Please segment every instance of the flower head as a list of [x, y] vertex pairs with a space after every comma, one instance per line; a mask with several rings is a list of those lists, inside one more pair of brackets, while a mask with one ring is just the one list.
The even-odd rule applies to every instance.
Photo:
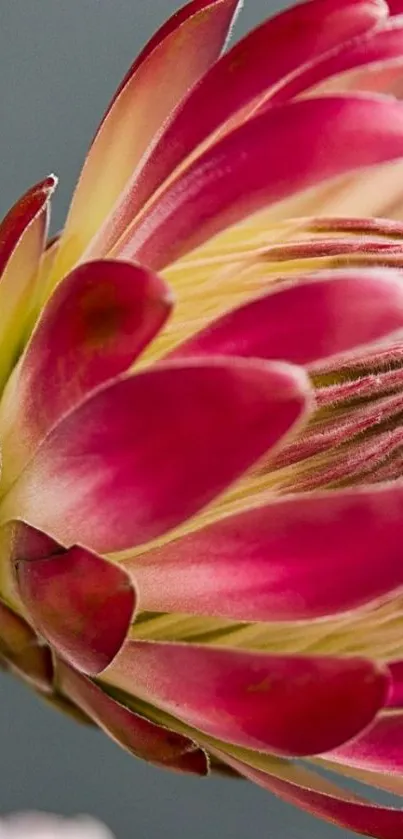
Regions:
[[403, 830], [403, 814], [349, 794], [312, 771], [310, 761], [390, 791], [401, 791], [403, 763], [402, 665], [403, 397], [403, 238], [401, 173], [403, 168], [403, 0], [309, 0], [267, 21], [220, 56], [238, 6], [236, 0], [193, 0], [161, 28], [131, 67], [104, 118], [86, 159], [62, 233], [48, 243], [47, 222], [54, 177], [34, 186], [16, 205], [1, 225], [0, 437], [2, 468], [0, 487], [0, 650], [3, 666], [18, 673], [53, 704], [100, 727], [129, 751], [162, 767], [203, 775], [210, 769], [246, 777], [324, 818], [379, 839], [395, 839]]

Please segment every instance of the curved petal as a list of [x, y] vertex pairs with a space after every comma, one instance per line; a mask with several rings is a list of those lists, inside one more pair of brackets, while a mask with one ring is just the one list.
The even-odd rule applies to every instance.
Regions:
[[295, 496], [231, 516], [124, 562], [138, 586], [141, 609], [227, 617], [242, 621], [311, 619], [356, 608], [403, 585], [403, 573], [400, 548], [403, 524], [403, 486], [396, 484], [388, 487]]
[[370, 661], [357, 658], [343, 659], [320, 657], [268, 655], [264, 653], [189, 644], [128, 641], [112, 665], [102, 676], [110, 683], [127, 691], [135, 691], [138, 696], [211, 736], [249, 748], [285, 755], [301, 756], [326, 751], [325, 743], [342, 744], [369, 724], [384, 703], [388, 684], [387, 674]]
[[46, 438], [32, 460], [3, 501], [2, 510], [3, 519], [22, 518], [66, 543], [80, 542], [100, 552], [124, 549], [158, 536], [192, 516], [222, 491], [264, 453], [278, 442], [303, 415], [310, 396], [310, 385], [302, 370], [284, 364], [232, 359], [167, 364], [118, 380], [99, 390], [60, 422]]
[[402, 73], [403, 31], [402, 21], [392, 18], [363, 36], [355, 39], [348, 44], [312, 62], [308, 66], [301, 68], [301, 72], [284, 81], [272, 95], [271, 104], [282, 102], [301, 94], [315, 95], [337, 91], [372, 90], [381, 92], [389, 89], [387, 82], [395, 80], [395, 70], [400, 77]]
[[208, 765], [205, 753], [190, 739], [156, 724], [125, 707], [102, 691], [96, 684], [59, 660], [55, 662], [58, 688], [64, 693], [107, 734], [122, 747], [137, 757], [153, 763], [160, 767], [200, 775], [207, 775]]
[[60, 232], [47, 241], [45, 249], [42, 258], [38, 277], [36, 299], [36, 311], [40, 313], [53, 289], [52, 283], [50, 281], [61, 239], [61, 234]]
[[[140, 67], [158, 47], [162, 45], [164, 41], [184, 24], [188, 24], [194, 16], [206, 9], [209, 13], [207, 19], [211, 16], [213, 30], [215, 25], [215, 36], [221, 45], [218, 49], [219, 52], [224, 48], [230, 37], [232, 28], [239, 12], [242, 8], [243, 0], [193, 0], [189, 0], [186, 4], [177, 9], [170, 18], [163, 22], [159, 29], [154, 33], [133, 62], [111, 100], [108, 107], [103, 122], [117, 99]], [[201, 22], [197, 18], [194, 22], [196, 26]], [[217, 8], [217, 2], [222, 4]]]
[[53, 671], [50, 651], [36, 635], [32, 629], [20, 616], [16, 614], [3, 603], [0, 603], [0, 658], [5, 659], [9, 667], [36, 689], [46, 693], [52, 691]]
[[120, 195], [140, 158], [177, 103], [217, 58], [226, 40], [239, 0], [193, 0], [167, 22], [152, 39], [128, 73], [102, 123], [89, 152], [74, 196], [53, 273], [54, 283], [75, 264]]
[[374, 724], [356, 738], [328, 753], [322, 756], [328, 763], [341, 764], [360, 769], [369, 770], [376, 772], [385, 772], [389, 774], [401, 775], [403, 771], [403, 713], [395, 713], [382, 716], [376, 720]]
[[[65, 549], [56, 542], [50, 554], [49, 547], [38, 557], [38, 543], [42, 535], [23, 522], [15, 522], [13, 528], [15, 532], [13, 557], [20, 596], [38, 632], [74, 667], [87, 674], [96, 675], [108, 666], [123, 644], [132, 622], [136, 603], [135, 589], [124, 569], [78, 545]], [[44, 538], [49, 544], [49, 536]]]
[[281, 773], [274, 768], [266, 772], [218, 751], [218, 756], [228, 761], [229, 765], [244, 777], [306, 811], [339, 826], [376, 839], [401, 839], [403, 826], [403, 812], [394, 808], [377, 805], [363, 798], [348, 792], [316, 774], [298, 766], [288, 767]]
[[387, 0], [387, 4], [389, 8], [389, 13], [393, 16], [398, 15], [403, 13], [403, 4], [402, 0]]
[[78, 267], [60, 284], [44, 309], [16, 371], [7, 386], [0, 409], [0, 433], [3, 455], [3, 482], [8, 484], [16, 477], [48, 430], [91, 391], [104, 382], [125, 371], [159, 330], [168, 316], [171, 306], [170, 294], [163, 281], [143, 268], [128, 263], [106, 260], [91, 262]]
[[236, 44], [214, 64], [179, 106], [140, 162], [123, 197], [97, 239], [94, 253], [107, 253], [148, 198], [195, 149], [209, 137], [214, 142], [214, 133], [235, 114], [249, 105], [260, 96], [268, 96], [282, 78], [301, 73], [305, 62], [311, 63], [314, 57], [333, 49], [338, 45], [371, 29], [384, 17], [387, 9], [375, 0], [361, 2], [356, 0], [310, 0], [280, 13], [265, 22]]
[[211, 354], [280, 359], [303, 365], [330, 358], [370, 342], [379, 340], [403, 326], [403, 291], [401, 273], [394, 271], [369, 269], [322, 272], [312, 277], [295, 277], [293, 282], [227, 313], [174, 349], [170, 356], [177, 358]]
[[[380, 163], [398, 159], [403, 156], [403, 106], [394, 100], [380, 97], [356, 96], [326, 97], [293, 102], [270, 110], [240, 126], [203, 154], [158, 195], [124, 234], [113, 250], [113, 254], [122, 258], [134, 258], [155, 269], [164, 267], [224, 229], [259, 210], [327, 180]], [[295, 153], [295, 137], [298, 137], [298, 154]]]
[[336, 774], [338, 778], [345, 778], [369, 786], [371, 795], [376, 790], [381, 790], [385, 792], [400, 796], [403, 794], [403, 779], [402, 774], [394, 774], [382, 771], [376, 772], [370, 770], [354, 768], [345, 764], [339, 764], [335, 765], [323, 757], [314, 759], [316, 766]]
[[43, 214], [48, 205], [49, 200], [55, 188], [57, 181], [53, 175], [49, 177], [30, 188], [16, 203], [1, 222], [0, 227], [0, 274], [2, 274], [10, 258], [21, 241], [24, 235], [35, 221], [41, 221], [40, 228], [42, 234], [39, 238], [43, 244], [46, 227], [43, 223], [45, 219]]
[[6, 379], [30, 324], [34, 302], [34, 290], [42, 255], [44, 251], [48, 225], [50, 200], [57, 183], [55, 176], [51, 176], [30, 189], [26, 194], [19, 199], [0, 225], [0, 309], [1, 313], [0, 336], [0, 383]]

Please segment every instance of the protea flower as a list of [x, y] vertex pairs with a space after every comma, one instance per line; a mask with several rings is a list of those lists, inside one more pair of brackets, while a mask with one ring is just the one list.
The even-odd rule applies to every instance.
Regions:
[[403, 69], [403, 1], [311, 0], [266, 22], [219, 58], [237, 8], [237, 0], [193, 0], [162, 27], [130, 69], [104, 119], [89, 152], [62, 234], [48, 244], [47, 224], [53, 177], [30, 190], [4, 220], [0, 236], [2, 333], [0, 337], [1, 547], [1, 653], [4, 666], [17, 672], [53, 703], [101, 727], [125, 748], [159, 766], [205, 775], [210, 769], [244, 776], [306, 809], [356, 831], [387, 839], [402, 837], [403, 813], [348, 794], [308, 768], [311, 761], [386, 790], [402, 791], [403, 747], [402, 537], [403, 533], [403, 222], [403, 105], [398, 101]]

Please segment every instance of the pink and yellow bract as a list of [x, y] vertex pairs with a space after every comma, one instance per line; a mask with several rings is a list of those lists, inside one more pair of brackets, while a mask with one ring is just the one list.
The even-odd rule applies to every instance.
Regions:
[[88, 153], [62, 233], [49, 243], [47, 233], [53, 176], [33, 187], [17, 203], [0, 227], [0, 449], [0, 661], [54, 705], [97, 725], [129, 751], [161, 767], [205, 776], [209, 770], [245, 777], [337, 825], [380, 839], [402, 839], [403, 813], [349, 793], [314, 770], [321, 767], [396, 794], [403, 792], [403, 109], [403, 0], [309, 0], [272, 18], [224, 52], [238, 0], [192, 0], [158, 31], [128, 72], [104, 118]]

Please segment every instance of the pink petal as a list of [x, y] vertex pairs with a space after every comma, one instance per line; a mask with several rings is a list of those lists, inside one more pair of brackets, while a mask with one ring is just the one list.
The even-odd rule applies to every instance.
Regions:
[[403, 585], [403, 574], [400, 546], [403, 524], [403, 488], [396, 484], [383, 489], [352, 490], [292, 497], [228, 517], [125, 562], [138, 587], [141, 609], [207, 615], [216, 615], [244, 621], [308, 619], [354, 609]]
[[396, 660], [388, 664], [391, 675], [391, 687], [388, 699], [388, 705], [393, 708], [403, 708], [403, 660]]
[[234, 359], [213, 359], [208, 362], [193, 360], [179, 365], [173, 362], [118, 380], [98, 391], [58, 424], [41, 445], [35, 456], [4, 500], [2, 511], [5, 518], [23, 518], [67, 544], [78, 541], [100, 552], [124, 549], [162, 534], [194, 514], [221, 492], [265, 452], [277, 443], [304, 414], [309, 395], [309, 382], [301, 370], [284, 364]]
[[[293, 102], [270, 110], [242, 125], [202, 155], [169, 185], [122, 237], [114, 252], [121, 258], [134, 258], [154, 268], [162, 268], [227, 227], [261, 209], [329, 179], [403, 156], [403, 107], [395, 100], [364, 96], [338, 96]], [[295, 137], [298, 137], [298, 154], [295, 153]]]
[[399, 713], [382, 716], [377, 719], [374, 724], [356, 738], [328, 753], [323, 756], [328, 762], [376, 772], [384, 772], [399, 775], [403, 773], [403, 714]]
[[41, 313], [42, 309], [46, 304], [49, 297], [53, 290], [53, 283], [50, 281], [61, 239], [61, 233], [59, 233], [48, 240], [42, 257], [41, 262], [37, 285], [36, 302], [36, 308], [37, 317]]
[[372, 662], [357, 658], [342, 659], [321, 657], [271, 655], [228, 648], [199, 646], [194, 644], [141, 642], [128, 641], [103, 678], [127, 692], [134, 691], [141, 699], [158, 707], [211, 736], [249, 748], [287, 755], [299, 756], [327, 751], [331, 742], [335, 747], [349, 739], [370, 723], [385, 701], [388, 684], [387, 673]]
[[105, 693], [97, 685], [59, 660], [56, 669], [59, 688], [68, 696], [102, 729], [121, 746], [136, 756], [164, 768], [190, 772], [194, 774], [205, 775], [209, 771], [205, 754], [192, 740], [156, 724], [125, 707]]
[[[372, 79], [369, 88], [382, 90], [387, 87], [382, 81], [394, 76], [394, 70], [402, 75], [403, 49], [403, 25], [392, 18], [382, 26], [376, 28], [336, 50], [319, 58], [302, 68], [300, 72], [287, 79], [274, 92], [269, 104], [282, 102], [307, 91], [317, 93], [317, 88], [323, 93], [332, 90], [354, 90], [367, 89], [367, 82]], [[374, 81], [378, 77], [378, 84]]]
[[49, 203], [57, 182], [55, 178], [51, 176], [31, 189], [19, 200], [6, 217], [0, 226], [0, 309], [1, 313], [0, 336], [0, 385], [7, 378], [27, 332], [31, 328], [34, 315], [35, 289], [39, 268], [45, 245], [49, 216]]
[[[403, 812], [396, 809], [374, 804], [363, 798], [350, 793], [321, 777], [300, 767], [293, 767], [283, 772], [283, 777], [276, 777], [276, 774], [262, 771], [217, 751], [220, 757], [225, 759], [231, 767], [241, 773], [244, 777], [306, 811], [339, 826], [376, 839], [401, 839], [403, 828]], [[289, 773], [289, 779], [285, 776]]]
[[[138, 69], [159, 46], [172, 34], [185, 24], [189, 24], [193, 17], [206, 10], [208, 12], [207, 17], [213, 12], [212, 22], [216, 25], [215, 36], [219, 44], [218, 49], [218, 55], [230, 37], [232, 27], [238, 14], [242, 7], [242, 0], [232, 0], [232, 3], [227, 0], [189, 0], [186, 4], [177, 9], [171, 17], [164, 22], [161, 26], [151, 37], [132, 64], [115, 93], [106, 112], [104, 119], [108, 114], [116, 100]], [[201, 23], [197, 16], [194, 22], [197, 26]], [[203, 45], [207, 51], [207, 45]]]
[[280, 359], [304, 365], [345, 352], [361, 345], [383, 338], [403, 326], [403, 290], [400, 272], [385, 270], [334, 270], [330, 272], [322, 272], [314, 277], [296, 277], [291, 285], [283, 287], [227, 313], [171, 352], [171, 357], [185, 357], [211, 354]]
[[74, 265], [103, 221], [111, 210], [153, 137], [160, 129], [176, 105], [219, 55], [227, 37], [239, 0], [193, 0], [167, 22], [151, 40], [128, 73], [102, 123], [87, 157], [72, 203], [55, 269], [55, 278], [61, 276]]
[[52, 691], [53, 671], [50, 650], [41, 641], [29, 625], [3, 603], [0, 603], [0, 635], [1, 639], [0, 650], [1, 659], [6, 660], [9, 667], [36, 689], [46, 693]]
[[95, 253], [106, 253], [124, 231], [136, 213], [155, 190], [190, 153], [239, 111], [252, 103], [259, 95], [267, 97], [280, 81], [301, 72], [304, 64], [338, 45], [371, 29], [386, 13], [378, 2], [359, 2], [347, 0], [310, 0], [278, 14], [250, 33], [221, 58], [201, 79], [172, 115], [166, 126], [143, 157], [133, 175], [125, 195], [119, 202], [97, 241]]
[[58, 287], [45, 308], [28, 345], [18, 368], [4, 395], [0, 415], [3, 449], [3, 480], [11, 482], [25, 464], [40, 440], [61, 416], [77, 404], [89, 392], [104, 382], [126, 370], [161, 327], [168, 316], [171, 303], [168, 289], [160, 279], [146, 270], [128, 263], [105, 260], [85, 264], [73, 271]]
[[389, 9], [389, 12], [392, 16], [402, 14], [403, 12], [403, 0], [387, 0], [387, 4]]
[[32, 561], [41, 560], [47, 556], [64, 553], [64, 547], [60, 545], [47, 533], [36, 529], [28, 524], [20, 520], [12, 522], [8, 522], [2, 533], [6, 534], [7, 553], [10, 565], [14, 568], [15, 566], [22, 557]]
[[39, 219], [43, 220], [43, 214], [48, 205], [49, 200], [56, 186], [56, 180], [53, 175], [32, 187], [18, 200], [0, 224], [0, 275], [4, 269], [18, 244], [32, 223]]
[[[22, 522], [15, 522], [14, 559], [20, 596], [36, 628], [64, 658], [76, 668], [87, 674], [96, 675], [108, 666], [122, 645], [132, 622], [136, 599], [134, 588], [125, 570], [80, 546], [65, 549], [55, 542], [51, 554], [48, 546], [38, 558], [38, 540], [42, 537]], [[30, 549], [31, 537], [33, 545], [32, 556]]]

